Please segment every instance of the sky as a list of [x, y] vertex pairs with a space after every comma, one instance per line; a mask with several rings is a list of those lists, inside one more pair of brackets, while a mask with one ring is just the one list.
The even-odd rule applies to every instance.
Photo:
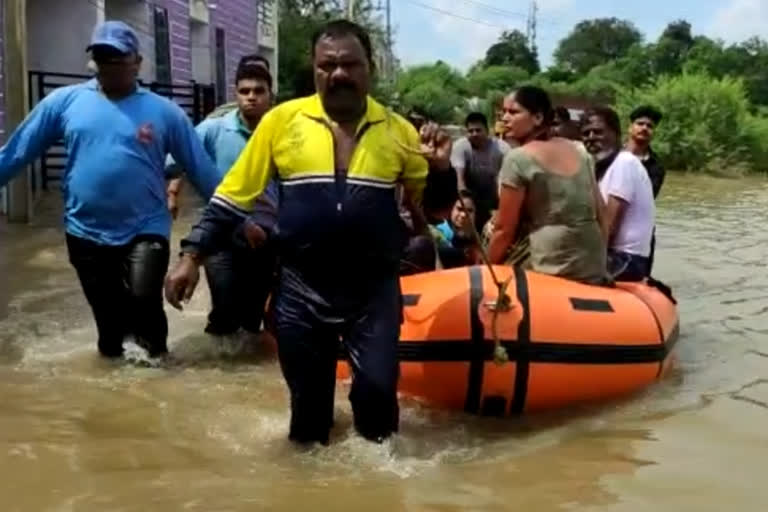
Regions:
[[[575, 24], [584, 19], [603, 17], [615, 17], [632, 21], [644, 35], [646, 41], [655, 41], [668, 23], [681, 18], [691, 22], [694, 35], [701, 34], [731, 42], [741, 41], [756, 34], [768, 39], [768, 0], [624, 0], [538, 0], [539, 10], [537, 36], [540, 60], [544, 68], [552, 64], [552, 54], [559, 40], [567, 36]], [[525, 33], [526, 17], [531, 0], [390, 0], [395, 54], [405, 66], [442, 60], [463, 71], [483, 57], [486, 49], [495, 42], [502, 31], [518, 29]]]

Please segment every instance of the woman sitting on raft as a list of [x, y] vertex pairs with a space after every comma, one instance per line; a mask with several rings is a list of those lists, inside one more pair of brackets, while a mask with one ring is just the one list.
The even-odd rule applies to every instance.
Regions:
[[551, 101], [546, 92], [538, 87], [523, 87], [504, 99], [503, 120], [507, 134], [520, 145], [505, 156], [499, 175], [499, 204], [489, 242], [488, 255], [492, 263], [499, 264], [509, 261], [522, 219], [525, 223], [531, 253], [525, 266], [537, 272], [597, 285], [609, 284], [611, 280], [607, 274], [606, 245], [601, 229], [602, 200], [594, 177], [593, 160], [585, 150], [567, 139], [551, 136], [550, 126], [554, 117]]

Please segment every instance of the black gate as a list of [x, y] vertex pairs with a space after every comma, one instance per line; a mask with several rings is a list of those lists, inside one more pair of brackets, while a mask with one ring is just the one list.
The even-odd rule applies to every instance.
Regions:
[[[215, 86], [201, 84], [194, 82], [188, 84], [146, 83], [140, 81], [140, 85], [174, 101], [185, 111], [195, 125], [215, 108]], [[47, 190], [49, 182], [61, 180], [61, 173], [65, 168], [67, 155], [63, 145], [63, 141], [59, 140], [47, 150], [43, 156], [33, 164], [32, 181], [32, 188], [35, 193], [39, 185], [43, 190]], [[83, 82], [93, 78], [89, 75], [45, 72], [41, 71], [29, 71], [29, 106], [30, 110], [48, 94], [56, 88]]]

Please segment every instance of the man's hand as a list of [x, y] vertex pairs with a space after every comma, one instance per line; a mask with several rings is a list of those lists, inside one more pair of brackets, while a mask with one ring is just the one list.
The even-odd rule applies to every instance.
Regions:
[[195, 255], [185, 253], [176, 265], [166, 277], [164, 287], [166, 300], [175, 308], [179, 310], [183, 310], [182, 302], [187, 302], [191, 299], [199, 279], [199, 261]]
[[452, 146], [452, 140], [446, 131], [442, 129], [433, 121], [422, 126], [420, 131], [421, 147], [421, 152], [429, 162], [431, 167], [433, 167], [444, 170], [450, 168], [450, 161]]
[[263, 228], [249, 219], [245, 219], [243, 228], [245, 237], [251, 247], [252, 248], [256, 248], [264, 244], [267, 240], [267, 236]]

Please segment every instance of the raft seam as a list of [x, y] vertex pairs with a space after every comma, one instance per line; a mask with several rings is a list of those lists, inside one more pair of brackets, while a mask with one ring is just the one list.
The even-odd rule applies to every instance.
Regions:
[[644, 304], [649, 311], [656, 324], [659, 335], [659, 342], [661, 346], [665, 348], [665, 356], [660, 360], [657, 372], [656, 379], [660, 378], [663, 371], [663, 367], [666, 360], [666, 356], [670, 353], [666, 351], [666, 341], [663, 328], [655, 312], [649, 303], [639, 296], [627, 290], [630, 294], [637, 298], [640, 302]]
[[522, 317], [518, 327], [517, 340], [517, 358], [513, 394], [510, 409], [510, 414], [518, 415], [524, 412], [528, 390], [530, 367], [530, 307], [528, 283], [526, 273], [522, 268], [515, 266], [514, 271], [517, 297], [522, 309]]
[[[665, 359], [674, 344], [671, 339], [669, 344], [665, 346], [658, 343], [651, 343], [639, 345], [629, 345], [594, 343], [568, 343], [531, 340], [527, 353], [529, 363], [581, 364], [590, 365], [623, 365], [657, 363]], [[471, 341], [446, 339], [442, 340], [433, 339], [428, 341], [401, 340], [398, 349], [398, 359], [403, 362], [471, 362], [476, 353], [475, 347]], [[508, 353], [510, 362], [517, 362], [519, 354], [519, 347], [516, 340], [501, 340], [502, 345]], [[483, 342], [482, 355], [484, 362], [494, 361], [493, 341], [486, 338]], [[348, 359], [346, 349], [340, 347], [339, 360]]]
[[484, 355], [485, 333], [479, 314], [479, 308], [484, 294], [482, 268], [474, 265], [468, 269], [470, 288], [470, 298], [469, 303], [470, 315], [471, 356], [467, 384], [467, 391], [465, 401], [465, 411], [469, 413], [479, 413], [480, 409], [485, 360]]

